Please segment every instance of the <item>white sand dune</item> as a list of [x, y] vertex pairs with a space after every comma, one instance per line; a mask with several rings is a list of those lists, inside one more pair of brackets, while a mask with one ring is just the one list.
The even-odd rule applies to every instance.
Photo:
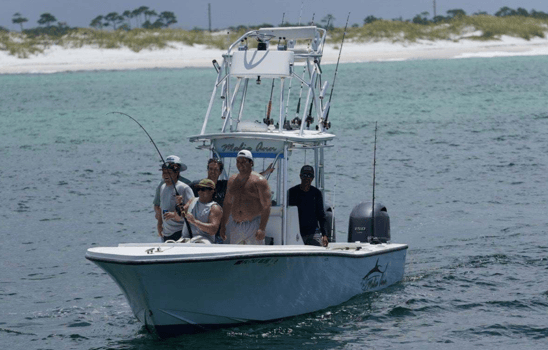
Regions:
[[[0, 74], [51, 73], [73, 71], [106, 70], [119, 70], [165, 68], [200, 67], [210, 66], [213, 58], [221, 62], [223, 50], [209, 49], [201, 45], [189, 46], [178, 43], [172, 43], [170, 48], [159, 50], [146, 50], [136, 53], [128, 49], [101, 49], [90, 47], [72, 49], [55, 46], [47, 49], [42, 53], [23, 59], [12, 56], [4, 51], [0, 51]], [[500, 40], [483, 42], [470, 40], [450, 41], [423, 41], [407, 44], [383, 42], [356, 44], [358, 43], [344, 43], [341, 59], [341, 63], [409, 60], [414, 59], [450, 59], [476, 57], [524, 56], [537, 55], [548, 55], [548, 39], [536, 38], [528, 41], [511, 37], [503, 36]], [[336, 46], [326, 44], [322, 64], [335, 64], [340, 50]]]

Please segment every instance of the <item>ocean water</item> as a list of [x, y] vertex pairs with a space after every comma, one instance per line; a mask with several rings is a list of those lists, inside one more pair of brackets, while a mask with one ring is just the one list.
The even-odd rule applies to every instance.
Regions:
[[[327, 186], [332, 188], [325, 198], [335, 205], [338, 241], [345, 241], [349, 213], [355, 204], [371, 199], [374, 124], [378, 122], [376, 200], [388, 206], [393, 241], [410, 244], [404, 281], [381, 292], [360, 295], [339, 306], [278, 322], [229, 328], [208, 333], [157, 340], [134, 317], [121, 291], [104, 272], [84, 258], [87, 247], [110, 246], [123, 242], [158, 242], [152, 205], [153, 191], [160, 176], [158, 155], [141, 129], [126, 117], [108, 112], [121, 111], [141, 121], [164, 155], [179, 154], [190, 168], [183, 175], [194, 180], [205, 176], [207, 153], [188, 143], [188, 136], [199, 133], [215, 76], [213, 69], [148, 70], [0, 76], [0, 349], [392, 349], [547, 349], [548, 337], [548, 56], [344, 64], [339, 69], [330, 117], [337, 138], [326, 154]], [[266, 80], [263, 91], [249, 98], [261, 120], [271, 87]], [[334, 66], [324, 66], [324, 79], [332, 80]], [[292, 92], [294, 100], [299, 94], [296, 83]], [[297, 170], [305, 160], [298, 160], [293, 167]], [[219, 113], [213, 112], [215, 123], [219, 124]]]

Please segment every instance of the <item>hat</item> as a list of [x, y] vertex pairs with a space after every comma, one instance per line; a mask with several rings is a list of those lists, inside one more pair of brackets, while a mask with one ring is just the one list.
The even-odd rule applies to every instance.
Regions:
[[207, 179], [202, 179], [197, 185], [197, 187], [204, 187], [208, 188], [215, 189], [215, 183], [210, 179], [209, 179], [205, 178]]
[[313, 176], [314, 174], [314, 168], [312, 166], [308, 165], [304, 165], [301, 169], [300, 174], [307, 173], [312, 173]]
[[179, 166], [179, 171], [185, 171], [187, 168], [187, 166], [181, 162], [181, 160], [178, 156], [172, 155], [171, 155], [167, 157], [165, 161], [167, 163], [178, 164]]
[[246, 158], [250, 160], [254, 160], [253, 159], [252, 153], [248, 150], [242, 150], [237, 153], [237, 158], [242, 157]]

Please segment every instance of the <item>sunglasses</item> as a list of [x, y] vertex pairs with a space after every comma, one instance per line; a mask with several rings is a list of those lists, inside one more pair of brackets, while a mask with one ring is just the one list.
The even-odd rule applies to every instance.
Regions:
[[163, 164], [162, 166], [162, 170], [176, 170], [178, 169], [178, 165], [173, 164], [167, 165], [168, 164]]
[[213, 189], [205, 187], [198, 187], [197, 189], [198, 193], [200, 191], [209, 191], [213, 190]]
[[299, 175], [302, 177], [305, 178], [314, 178], [314, 175], [312, 174], [306, 173], [304, 173]]

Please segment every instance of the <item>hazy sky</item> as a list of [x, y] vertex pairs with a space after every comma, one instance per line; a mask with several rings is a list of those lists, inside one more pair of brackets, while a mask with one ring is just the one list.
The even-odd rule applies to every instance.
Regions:
[[[302, 13], [302, 22], [311, 21], [313, 12], [317, 22], [330, 13], [335, 17], [335, 26], [343, 27], [350, 11], [350, 25], [354, 23], [363, 24], [363, 19], [369, 15], [387, 19], [399, 18], [410, 19], [417, 14], [426, 11], [433, 15], [433, 0], [273, 0], [206, 0], [200, 1], [168, 0], [17, 0], [0, 0], [0, 26], [13, 30], [18, 30], [19, 26], [12, 23], [12, 15], [17, 12], [29, 20], [23, 27], [28, 28], [37, 26], [37, 21], [42, 13], [51, 13], [58, 21], [67, 22], [68, 26], [88, 27], [92, 19], [99, 15], [105, 15], [110, 12], [121, 13], [126, 10], [133, 10], [141, 6], [147, 6], [157, 12], [173, 11], [179, 22], [174, 26], [189, 29], [196, 27], [208, 28], [207, 4], [211, 3], [212, 28], [224, 28], [230, 26], [268, 23], [276, 25], [280, 23], [284, 12], [286, 20], [292, 23], [298, 23], [301, 3], [305, 3]], [[437, 15], [446, 15], [446, 11], [452, 9], [463, 9], [467, 14], [482, 11], [492, 14], [505, 5], [516, 10], [520, 6], [529, 11], [533, 9], [548, 13], [548, 0], [436, 0]]]

